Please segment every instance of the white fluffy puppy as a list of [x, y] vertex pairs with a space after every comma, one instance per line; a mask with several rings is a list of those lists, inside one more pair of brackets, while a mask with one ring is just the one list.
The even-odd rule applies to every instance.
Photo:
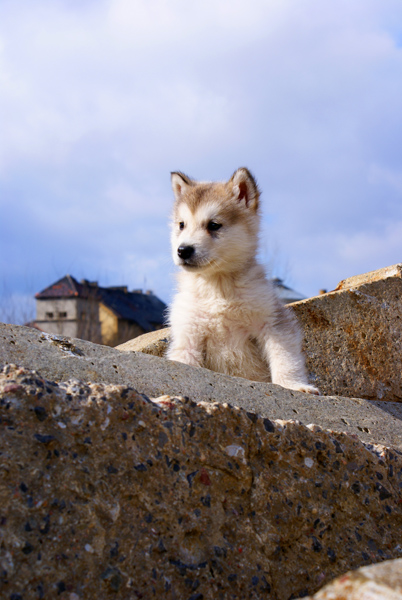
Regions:
[[259, 190], [251, 173], [245, 168], [239, 168], [226, 183], [196, 182], [180, 172], [172, 173], [172, 185], [175, 197], [171, 238], [174, 262], [181, 267], [178, 280], [178, 292], [170, 309], [171, 341], [167, 357], [193, 366], [202, 366], [215, 371], [256, 381], [269, 381], [291, 389], [317, 394], [318, 390], [308, 383], [301, 347], [301, 333], [291, 310], [283, 305], [276, 295], [273, 283], [265, 277], [264, 269], [256, 261], [259, 225]]

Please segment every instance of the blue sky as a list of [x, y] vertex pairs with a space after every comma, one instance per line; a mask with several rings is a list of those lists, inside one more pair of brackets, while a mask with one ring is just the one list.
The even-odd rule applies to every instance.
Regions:
[[13, 320], [15, 313], [28, 313], [34, 294], [67, 273], [108, 285], [149, 288], [167, 302], [174, 290], [174, 268], [170, 256], [168, 221], [172, 202], [170, 171], [179, 170], [201, 180], [227, 180], [238, 166], [246, 166], [254, 173], [262, 190], [263, 221], [261, 236], [261, 258], [274, 275], [283, 276], [288, 284], [307, 296], [316, 294], [320, 288], [333, 289], [341, 279], [402, 261], [402, 3], [398, 0], [201, 0], [0, 0], [0, 309], [4, 320]]

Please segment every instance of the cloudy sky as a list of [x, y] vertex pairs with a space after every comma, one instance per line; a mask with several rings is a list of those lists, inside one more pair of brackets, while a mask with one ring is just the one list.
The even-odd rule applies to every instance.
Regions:
[[341, 279], [402, 261], [402, 3], [398, 0], [141, 0], [0, 0], [0, 306], [4, 320], [15, 320], [15, 313], [28, 312], [33, 294], [68, 273], [104, 284], [152, 289], [162, 299], [169, 302], [174, 287], [173, 266], [170, 256], [168, 222], [172, 199], [169, 171], [179, 170], [201, 180], [227, 180], [238, 166], [246, 166], [254, 173], [263, 192], [263, 220], [261, 238], [261, 259], [290, 285], [307, 296], [316, 294], [320, 288], [333, 289]]

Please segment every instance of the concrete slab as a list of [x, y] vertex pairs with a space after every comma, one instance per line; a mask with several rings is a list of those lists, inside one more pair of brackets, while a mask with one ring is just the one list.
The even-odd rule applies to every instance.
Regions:
[[340, 395], [402, 402], [402, 266], [398, 265], [350, 278], [340, 283], [336, 291], [300, 302], [294, 303], [292, 307], [304, 331], [306, 362], [312, 380], [316, 381], [321, 391], [327, 394], [335, 393]]
[[[386, 268], [349, 278], [340, 282], [335, 291], [289, 305], [295, 313], [304, 332], [304, 350], [310, 378], [324, 394], [334, 394], [344, 396], [398, 402], [402, 400], [402, 263]], [[139, 351], [157, 356], [164, 356], [171, 331], [167, 328], [131, 340], [117, 347], [121, 351]]]
[[326, 429], [353, 434], [363, 441], [371, 443], [378, 443], [402, 449], [402, 404], [381, 402], [332, 396], [313, 396], [289, 390], [273, 384], [258, 383], [240, 378], [233, 378], [204, 369], [195, 368], [165, 359], [140, 353], [126, 352], [84, 341], [43, 334], [33, 329], [19, 326], [0, 324], [0, 364], [12, 363], [36, 370], [43, 376], [54, 381], [63, 381], [73, 378], [85, 381], [130, 385], [138, 391], [152, 397], [157, 397], [165, 394], [186, 396], [195, 401], [229, 403], [270, 419], [294, 419], [306, 424], [314, 423]]

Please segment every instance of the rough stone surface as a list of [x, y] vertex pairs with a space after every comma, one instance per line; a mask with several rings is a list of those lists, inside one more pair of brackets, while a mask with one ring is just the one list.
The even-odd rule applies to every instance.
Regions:
[[337, 579], [312, 597], [305, 598], [308, 600], [402, 600], [402, 559], [396, 559], [378, 564], [364, 567], [356, 571], [348, 573]]
[[335, 393], [340, 395], [402, 402], [402, 265], [398, 264], [388, 268], [347, 279], [340, 283], [336, 291], [293, 304], [293, 309], [304, 331], [307, 366], [313, 380], [317, 381], [322, 392], [328, 394]]
[[295, 422], [275, 421], [219, 403], [198, 403], [166, 396], [153, 401], [126, 385], [83, 384], [77, 381], [55, 384], [26, 369], [8, 365], [0, 375], [0, 597], [7, 599], [59, 598], [65, 600], [157, 598], [195, 600], [257, 599], [266, 598], [285, 600], [313, 593], [335, 576], [368, 563], [402, 557], [402, 453], [366, 443], [346, 434], [329, 432]]
[[144, 334], [126, 342], [123, 344], [116, 346], [116, 349], [126, 352], [132, 351], [141, 352], [160, 357], [164, 357], [166, 353], [170, 338], [170, 328], [168, 327], [156, 331]]
[[[402, 397], [402, 265], [398, 264], [387, 268], [343, 280], [333, 292], [291, 304], [304, 332], [304, 349], [311, 380], [317, 384], [322, 393], [353, 397], [400, 402]], [[125, 351], [136, 350], [163, 357], [169, 340], [169, 328], [146, 334], [117, 348]]]
[[169, 340], [170, 327], [162, 329], [144, 334], [117, 346], [116, 349], [123, 351], [134, 351], [141, 352], [155, 356], [163, 357], [165, 354]]
[[156, 357], [134, 352], [121, 352], [115, 349], [80, 340], [73, 340], [41, 333], [29, 328], [0, 324], [0, 363], [15, 363], [41, 372], [43, 376], [56, 381], [62, 381], [73, 377], [86, 381], [131, 385], [142, 393], [154, 396], [166, 394], [190, 397], [194, 401], [209, 401], [228, 402], [271, 419], [297, 419], [305, 424], [315, 423], [325, 428], [337, 431], [345, 431], [358, 436], [361, 440], [402, 448], [402, 404], [335, 397], [319, 397], [288, 390], [277, 385], [253, 382], [240, 378], [235, 378]]

